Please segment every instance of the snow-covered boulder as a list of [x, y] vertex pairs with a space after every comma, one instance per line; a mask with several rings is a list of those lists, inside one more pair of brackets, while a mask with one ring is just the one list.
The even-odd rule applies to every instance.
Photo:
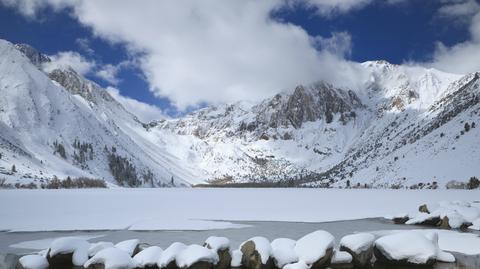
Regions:
[[447, 263], [451, 263], [455, 262], [456, 259], [455, 258], [452, 254], [444, 251], [440, 249], [438, 242], [439, 241], [439, 237], [437, 232], [431, 232], [424, 235], [433, 243], [436, 248], [436, 260], [442, 262]]
[[213, 267], [216, 269], [227, 269], [231, 264], [232, 260], [232, 256], [230, 252], [230, 241], [229, 239], [225, 237], [220, 237], [212, 236], [208, 238], [207, 238], [204, 244], [204, 246], [213, 251], [217, 253], [219, 259], [218, 263]]
[[115, 247], [110, 247], [112, 248], [107, 248], [100, 251], [95, 255], [84, 263], [84, 268], [91, 269], [129, 269], [136, 268], [137, 264], [131, 257], [128, 253], [120, 249]]
[[473, 221], [471, 226], [468, 227], [469, 229], [476, 230], [480, 231], [480, 218], [477, 219]]
[[28, 255], [21, 257], [19, 260], [16, 268], [19, 269], [45, 269], [49, 267], [49, 264], [47, 260], [44, 256], [38, 255]]
[[274, 263], [277, 268], [282, 268], [286, 265], [291, 263], [295, 263], [299, 260], [295, 253], [294, 248], [297, 241], [287, 238], [279, 238], [271, 241], [272, 252], [272, 256]]
[[80, 238], [74, 237], [65, 237], [56, 239], [52, 242], [47, 253], [47, 259], [51, 267], [67, 267], [72, 265], [77, 266], [81, 266], [87, 261], [88, 257], [88, 252], [90, 245], [86, 240]]
[[283, 268], [284, 269], [310, 269], [310, 268], [306, 263], [302, 261], [298, 261], [298, 262], [290, 264], [285, 265]]
[[432, 265], [436, 261], [438, 245], [436, 245], [424, 235], [418, 232], [410, 232], [402, 232], [384, 236], [376, 240], [374, 244], [374, 255], [379, 262], [402, 265]]
[[333, 254], [334, 238], [331, 234], [325, 231], [319, 230], [306, 235], [297, 241], [294, 249], [297, 256], [298, 256], [299, 260], [304, 262], [313, 269], [322, 268], [324, 265], [329, 263]]
[[369, 233], [356, 233], [358, 234], [353, 234], [345, 236], [340, 240], [340, 250], [350, 253], [353, 259], [353, 263], [357, 266], [361, 267], [365, 266], [370, 263], [373, 256], [373, 245], [375, 240], [375, 236]]
[[176, 263], [179, 268], [186, 269], [211, 269], [218, 262], [219, 258], [217, 253], [205, 247], [199, 245], [190, 245], [182, 250], [176, 257]]
[[90, 244], [90, 246], [88, 250], [88, 256], [91, 257], [92, 257], [97, 253], [103, 249], [107, 248], [114, 247], [114, 244], [111, 242], [99, 241], [101, 242], [98, 242]]
[[233, 268], [237, 268], [242, 266], [242, 258], [243, 254], [242, 254], [241, 250], [237, 249], [237, 250], [232, 251], [232, 260], [230, 266]]
[[352, 261], [353, 259], [351, 254], [345, 251], [335, 250], [333, 255], [331, 259], [330, 267], [338, 269], [342, 269], [353, 268], [354, 265], [353, 265]]
[[156, 246], [151, 246], [144, 249], [135, 255], [133, 258], [138, 265], [139, 268], [151, 268], [158, 267], [157, 263], [160, 258], [163, 251], [160, 247]]
[[115, 247], [126, 252], [127, 253], [131, 256], [133, 256], [137, 254], [140, 250], [139, 245], [139, 240], [137, 239], [132, 239], [128, 240], [122, 241], [116, 244]]
[[174, 242], [176, 243], [172, 243], [169, 247], [164, 250], [157, 264], [159, 268], [173, 269], [177, 268], [176, 262], [176, 258], [177, 256], [181, 251], [187, 247], [185, 244], [178, 242]]
[[257, 236], [249, 239], [241, 244], [240, 249], [242, 253], [242, 264], [244, 268], [251, 269], [265, 269], [273, 267], [273, 260], [271, 256], [272, 249], [269, 240], [264, 237]]

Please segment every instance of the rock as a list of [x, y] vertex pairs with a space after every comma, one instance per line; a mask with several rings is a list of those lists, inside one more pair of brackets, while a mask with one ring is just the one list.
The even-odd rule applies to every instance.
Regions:
[[159, 268], [157, 264], [157, 263], [160, 258], [163, 251], [160, 247], [156, 246], [151, 246], [146, 248], [145, 248], [133, 257], [133, 258], [138, 265], [138, 268], [142, 268], [155, 269]]
[[353, 268], [354, 264], [352, 263], [353, 259], [352, 255], [348, 252], [344, 251], [335, 250], [333, 256], [331, 260], [330, 266], [331, 268], [340, 269], [346, 269]]
[[279, 238], [272, 241], [271, 245], [272, 249], [272, 256], [274, 263], [277, 268], [282, 268], [286, 265], [298, 262], [298, 257], [295, 252], [294, 248], [296, 244], [296, 241], [288, 238]]
[[232, 260], [232, 256], [230, 253], [230, 242], [228, 238], [224, 237], [215, 237], [214, 236], [207, 238], [203, 246], [216, 252], [219, 258], [219, 259], [218, 263], [214, 266], [214, 269], [226, 269], [230, 267], [231, 265]]
[[218, 255], [213, 251], [205, 247], [199, 245], [190, 245], [183, 249], [176, 257], [176, 263], [178, 268], [187, 269], [213, 269], [214, 265], [218, 263], [219, 259]]
[[313, 269], [323, 268], [330, 263], [331, 258], [333, 254], [334, 241], [334, 237], [329, 233], [325, 231], [319, 230], [306, 235], [298, 240], [296, 244], [294, 249], [297, 256], [298, 256], [299, 260], [303, 261]]
[[426, 204], [422, 204], [424, 205], [419, 206], [419, 212], [421, 212], [429, 214], [430, 212], [428, 209], [427, 205]]
[[21, 257], [18, 261], [16, 268], [17, 269], [45, 269], [49, 267], [49, 264], [46, 258], [40, 255], [28, 255]]
[[242, 264], [244, 268], [249, 269], [271, 269], [274, 267], [273, 260], [270, 256], [271, 252], [271, 248], [270, 243], [266, 238], [262, 237], [255, 237], [248, 240], [241, 245], [240, 249], [242, 253]]
[[88, 259], [88, 252], [90, 244], [85, 240], [80, 238], [72, 237], [62, 237], [64, 238], [59, 238], [53, 241], [48, 250], [46, 256], [50, 266], [49, 269], [58, 268], [71, 268], [74, 266], [81, 267]]
[[371, 262], [373, 255], [373, 245], [375, 240], [375, 236], [371, 234], [367, 233], [358, 233], [356, 234], [348, 235], [342, 238], [340, 242], [340, 250], [348, 252], [353, 258], [353, 262], [356, 266], [363, 267], [367, 265]]
[[396, 217], [392, 218], [392, 220], [394, 223], [395, 224], [405, 224], [409, 219], [409, 217], [408, 216], [405, 216], [401, 217]]
[[115, 247], [126, 252], [127, 253], [132, 257], [136, 255], [136, 254], [140, 252], [140, 247], [139, 243], [140, 243], [138, 239], [132, 239], [128, 240], [122, 241], [116, 244]]
[[430, 266], [434, 264], [436, 260], [437, 251], [437, 247], [434, 243], [421, 233], [409, 231], [410, 232], [402, 232], [381, 237], [374, 242], [374, 253], [375, 257], [379, 263], [384, 263], [393, 265], [412, 266]]
[[[115, 247], [110, 247], [100, 251], [95, 255], [87, 261], [85, 262], [84, 267], [88, 269], [99, 269], [112, 268], [131, 269], [135, 268], [139, 265], [131, 257], [128, 253], [122, 250]], [[67, 266], [62, 269], [68, 268]]]

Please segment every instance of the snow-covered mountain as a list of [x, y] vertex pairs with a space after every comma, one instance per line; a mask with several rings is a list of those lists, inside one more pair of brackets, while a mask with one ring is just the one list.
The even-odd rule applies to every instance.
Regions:
[[[53, 177], [80, 176], [104, 179], [112, 183], [133, 186], [167, 186], [173, 183], [177, 186], [209, 182], [218, 184], [233, 183], [277, 183], [281, 185], [338, 186], [365, 184], [382, 187], [409, 186], [420, 183], [432, 185], [435, 180], [441, 188], [450, 180], [464, 180], [480, 174], [480, 134], [475, 125], [479, 118], [480, 74], [456, 75], [419, 67], [394, 65], [381, 60], [357, 64], [365, 78], [357, 88], [348, 89], [323, 82], [300, 86], [257, 103], [241, 102], [205, 108], [179, 118], [142, 123], [97, 85], [68, 68], [43, 71], [42, 66], [51, 59], [28, 46], [0, 41], [0, 174], [0, 179], [4, 177], [10, 181], [46, 180]], [[16, 172], [10, 171], [14, 163]]]
[[85, 79], [70, 68], [56, 69], [48, 73], [42, 71], [41, 66], [50, 59], [26, 45], [14, 45], [6, 41], [0, 40], [0, 154], [0, 178], [5, 178], [13, 183], [18, 181], [23, 182], [33, 181], [39, 184], [55, 176], [61, 179], [68, 177], [84, 177], [104, 179], [112, 183], [127, 186], [151, 186], [186, 185], [201, 181], [195, 170], [177, 158], [160, 149], [148, 139], [148, 134], [139, 120], [127, 111], [104, 90], [94, 83]]

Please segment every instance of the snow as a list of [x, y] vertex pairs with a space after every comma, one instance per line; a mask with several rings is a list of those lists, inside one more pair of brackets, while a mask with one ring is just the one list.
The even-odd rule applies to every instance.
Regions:
[[207, 262], [212, 264], [216, 264], [219, 259], [217, 253], [207, 248], [193, 244], [195, 245], [190, 245], [182, 250], [176, 257], [176, 263], [179, 268], [184, 268], [189, 267], [195, 263], [202, 261]]
[[126, 269], [135, 268], [137, 265], [135, 261], [129, 256], [129, 254], [117, 248], [113, 247], [114, 248], [107, 248], [100, 251], [94, 256], [84, 263], [83, 267], [87, 268], [91, 265], [96, 264], [104, 264], [105, 269]]
[[[401, 232], [381, 237], [375, 241], [375, 245], [387, 258], [397, 260], [406, 260], [411, 263], [416, 264], [424, 264], [431, 260], [436, 260], [439, 248], [435, 241], [430, 240], [427, 236], [422, 233], [411, 231], [406, 232]], [[447, 254], [440, 253], [440, 258], [450, 259], [445, 255]]]
[[99, 241], [101, 242], [98, 242], [90, 244], [90, 246], [88, 250], [88, 256], [91, 257], [98, 253], [100, 251], [107, 248], [114, 247], [114, 244], [111, 242]]
[[166, 267], [170, 262], [175, 261], [177, 255], [187, 247], [184, 243], [176, 242], [172, 244], [169, 247], [164, 250], [159, 260], [158, 261], [158, 265], [161, 269], [162, 268]]
[[276, 239], [271, 242], [272, 252], [272, 257], [274, 258], [275, 264], [278, 268], [282, 268], [284, 265], [297, 262], [298, 258], [296, 254], [295, 253], [294, 249], [296, 242], [297, 241], [287, 238], [280, 238]]
[[475, 230], [479, 230], [480, 232], [480, 218], [477, 219], [473, 221], [471, 226], [467, 227], [470, 229]]
[[476, 219], [480, 218], [480, 208], [476, 207], [477, 202], [449, 201], [442, 201], [437, 203], [430, 203], [426, 204], [427, 208], [430, 213], [421, 212], [413, 213], [411, 219], [407, 220], [406, 224], [419, 224], [427, 220], [438, 218], [443, 219], [444, 217], [448, 217], [449, 224], [451, 228], [461, 228], [465, 224], [473, 223]]
[[360, 253], [369, 249], [373, 244], [375, 240], [375, 236], [369, 233], [355, 233], [357, 234], [353, 234], [345, 236], [340, 240], [340, 246], [344, 246], [355, 253], [359, 254]]
[[231, 267], [241, 267], [242, 263], [243, 252], [242, 254], [241, 250], [237, 249], [238, 250], [233, 250], [232, 253]]
[[[396, 212], [410, 212], [426, 201], [437, 202], [444, 200], [476, 200], [479, 196], [479, 191], [445, 190], [418, 190], [342, 189], [222, 189], [178, 188], [176, 189], [104, 189], [60, 190], [0, 190], [0, 215], [4, 217], [0, 223], [0, 230], [11, 231], [112, 230], [134, 230], [141, 225], [144, 230], [191, 230], [240, 228], [229, 221], [271, 221], [320, 222], [381, 217]], [[261, 203], [247, 197], [263, 197]], [[54, 204], [56, 210], [46, 210]], [[284, 199], [284, 197], [295, 197], [295, 199]], [[212, 228], [211, 223], [217, 224]]]
[[86, 240], [76, 237], [65, 237], [54, 240], [50, 246], [49, 256], [52, 257], [58, 254], [64, 254], [73, 253], [72, 257], [72, 261], [73, 265], [80, 266], [86, 262], [88, 258], [88, 251], [90, 244]]
[[333, 264], [340, 264], [351, 263], [353, 259], [353, 258], [350, 253], [343, 251], [335, 250], [331, 262]]
[[206, 247], [210, 248], [211, 249], [215, 252], [219, 251], [217, 250], [222, 250], [229, 249], [230, 247], [230, 241], [228, 238], [224, 237], [211, 236], [205, 240]]
[[19, 263], [21, 264], [24, 269], [45, 269], [49, 267], [49, 264], [47, 260], [44, 256], [36, 255], [25, 255], [19, 259]]
[[439, 241], [439, 237], [437, 232], [431, 232], [426, 234], [426, 237], [435, 245], [436, 249], [436, 257], [437, 261], [451, 263], [455, 262], [455, 257], [450, 253], [444, 251], [440, 249], [438, 241]]
[[133, 258], [138, 265], [143, 268], [147, 266], [151, 266], [156, 265], [161, 256], [161, 255], [163, 251], [160, 247], [156, 246], [150, 246], [136, 254]]
[[303, 261], [308, 264], [312, 264], [314, 263], [326, 255], [326, 250], [333, 248], [334, 242], [334, 237], [328, 232], [319, 230], [306, 235], [298, 240], [294, 248], [295, 252], [298, 256], [299, 260]]
[[304, 261], [300, 261], [295, 263], [285, 265], [283, 268], [284, 269], [308, 269], [310, 268]]
[[261, 260], [262, 264], [266, 264], [272, 253], [272, 248], [268, 239], [264, 237], [258, 236], [249, 239], [244, 242], [240, 245], [240, 250], [244, 244], [249, 241], [252, 241], [255, 245], [255, 250], [259, 253]]
[[[34, 240], [25, 241], [17, 243], [10, 245], [10, 247], [15, 248], [34, 250], [39, 250], [46, 249], [57, 239], [62, 237], [53, 237], [51, 238], [46, 238]], [[103, 236], [105, 235], [99, 234], [97, 235], [75, 235], [76, 238], [87, 240], [104, 237]]]
[[132, 256], [139, 243], [139, 240], [137, 239], [132, 239], [128, 240], [122, 241], [116, 244], [115, 247], [126, 252], [127, 253], [131, 256]]

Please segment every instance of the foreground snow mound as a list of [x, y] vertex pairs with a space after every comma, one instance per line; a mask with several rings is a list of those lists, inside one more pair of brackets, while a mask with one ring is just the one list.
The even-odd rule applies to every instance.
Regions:
[[49, 264], [47, 260], [44, 256], [36, 255], [28, 255], [24, 256], [19, 259], [19, 263], [22, 267], [24, 269], [45, 269], [49, 267]]
[[241, 267], [242, 265], [242, 258], [243, 254], [242, 254], [241, 250], [237, 249], [237, 250], [232, 251], [232, 254], [231, 267]]
[[323, 263], [330, 259], [331, 255], [333, 254], [334, 238], [330, 233], [325, 231], [319, 230], [306, 235], [298, 240], [296, 243], [294, 250], [300, 261], [304, 261], [308, 265], [312, 265], [318, 262]]
[[298, 258], [295, 253], [294, 248], [297, 242], [288, 238], [279, 238], [272, 241], [271, 245], [272, 249], [272, 255], [275, 264], [278, 268], [282, 268], [284, 265], [297, 262]]
[[228, 238], [224, 237], [211, 236], [205, 240], [205, 247], [211, 249], [216, 252], [219, 250], [223, 250], [231, 248], [230, 247], [230, 241]]
[[103, 264], [105, 269], [129, 269], [134, 268], [138, 266], [137, 264], [131, 257], [128, 253], [120, 249], [115, 247], [111, 248], [107, 248], [100, 251], [86, 262], [85, 261], [84, 267], [87, 268], [93, 265], [98, 264]]
[[311, 268], [305, 263], [306, 262], [301, 261], [294, 263], [285, 265], [283, 268], [284, 269], [307, 269]]
[[91, 257], [92, 257], [100, 251], [107, 248], [114, 247], [114, 244], [111, 242], [107, 242], [101, 241], [99, 242], [90, 244], [90, 246], [88, 250], [88, 256]]
[[161, 255], [163, 251], [160, 247], [156, 246], [151, 246], [141, 251], [133, 257], [133, 258], [138, 265], [139, 266], [143, 268], [147, 266], [152, 266], [156, 265], [161, 256]]
[[473, 221], [472, 225], [468, 227], [469, 229], [476, 230], [480, 231], [480, 218], [476, 219], [475, 221]]
[[360, 267], [367, 265], [371, 260], [373, 256], [373, 244], [375, 240], [375, 236], [369, 233], [359, 233], [355, 234], [349, 235], [343, 237], [340, 241], [340, 250], [348, 252], [353, 258], [354, 264]]
[[440, 249], [439, 244], [439, 236], [437, 232], [430, 232], [425, 234], [425, 236], [433, 243], [436, 248], [436, 260], [442, 262], [451, 263], [455, 262], [455, 257], [450, 253], [444, 251]]
[[132, 240], [127, 240], [120, 242], [115, 245], [115, 247], [126, 252], [127, 253], [131, 256], [133, 256], [138, 249], [138, 245], [140, 241], [137, 239], [130, 239]]
[[193, 244], [185, 248], [177, 255], [176, 259], [176, 263], [179, 268], [187, 268], [198, 262], [205, 262], [211, 264], [216, 264], [219, 259], [217, 253], [210, 250], [210, 249], [197, 245]]
[[161, 268], [167, 267], [171, 262], [174, 262], [178, 254], [182, 251], [187, 247], [184, 243], [176, 242], [171, 244], [168, 248], [164, 250], [157, 264]]
[[437, 257], [437, 252], [438, 246], [421, 233], [408, 231], [410, 232], [402, 232], [382, 237], [376, 240], [374, 250], [376, 258], [383, 262], [404, 264], [425, 265], [430, 265], [434, 263]]
[[335, 250], [331, 260], [332, 265], [333, 264], [348, 264], [352, 262], [353, 258], [351, 254], [345, 251], [343, 251]]
[[71, 261], [73, 265], [77, 266], [81, 266], [87, 261], [88, 257], [88, 252], [90, 245], [86, 240], [80, 238], [72, 237], [62, 237], [64, 238], [59, 238], [53, 241], [49, 249], [48, 256], [50, 263], [55, 259], [57, 255], [66, 254], [72, 254]]

